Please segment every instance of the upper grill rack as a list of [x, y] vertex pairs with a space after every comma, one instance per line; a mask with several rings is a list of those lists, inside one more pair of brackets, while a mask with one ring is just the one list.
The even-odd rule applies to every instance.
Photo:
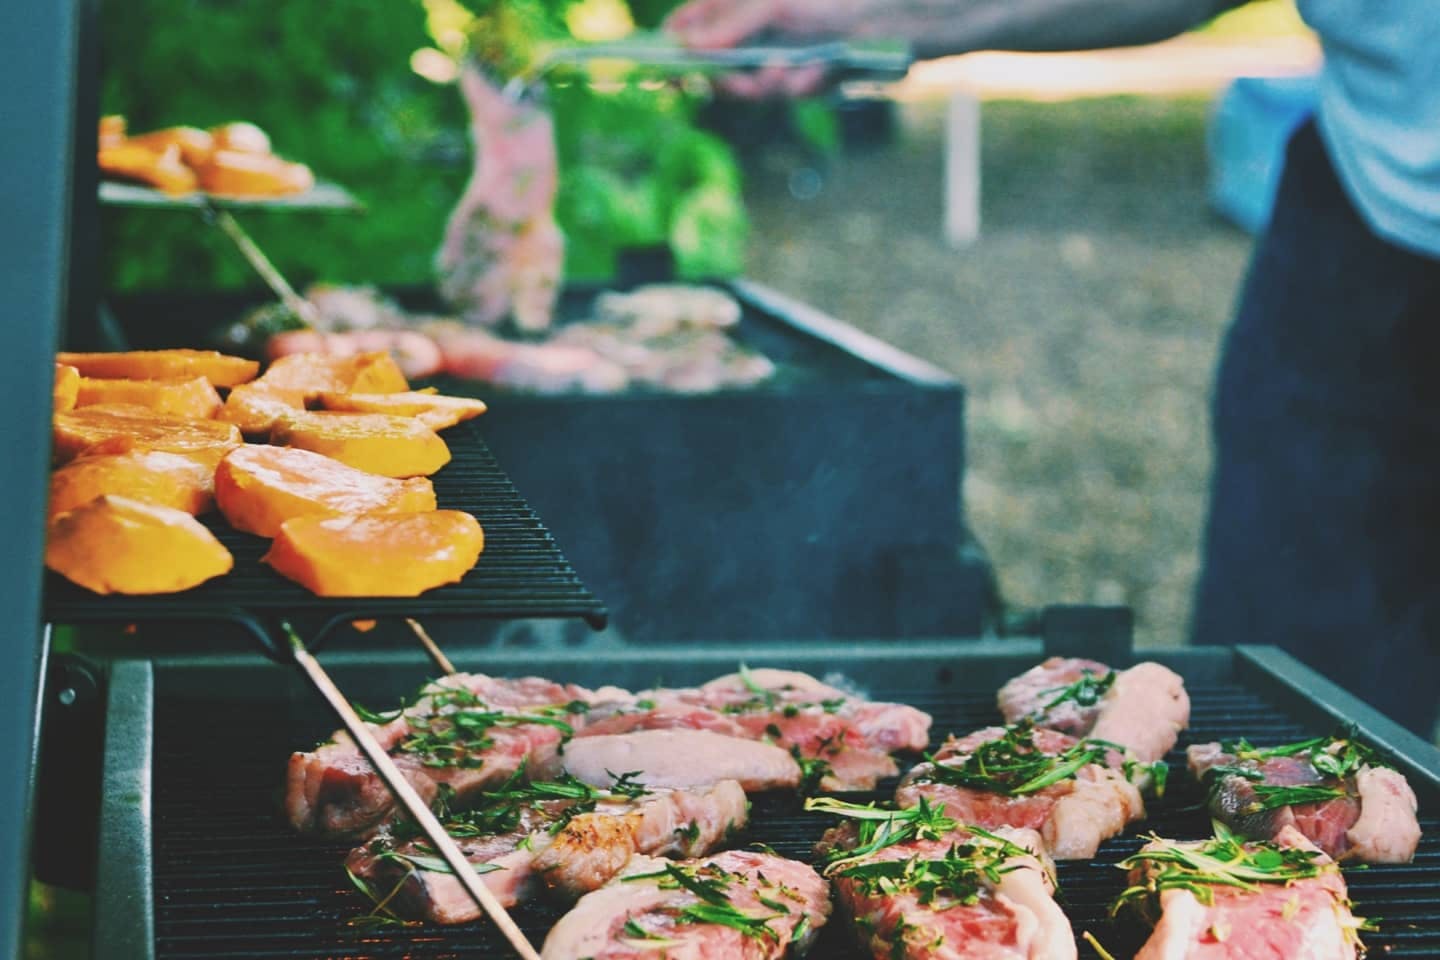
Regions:
[[270, 541], [231, 529], [217, 513], [201, 518], [236, 558], [232, 572], [184, 593], [159, 596], [100, 596], [77, 586], [50, 572], [46, 572], [44, 602], [45, 618], [52, 623], [235, 620], [253, 628], [257, 617], [280, 616], [319, 619], [323, 630], [334, 623], [374, 617], [470, 616], [496, 619], [580, 617], [599, 629], [606, 623], [606, 608], [584, 585], [543, 524], [515, 488], [486, 447], [475, 425], [466, 423], [446, 432], [453, 459], [432, 478], [440, 508], [468, 511], [478, 519], [485, 532], [485, 548], [477, 565], [457, 584], [432, 590], [418, 598], [321, 598], [260, 563]]
[[[240, 722], [213, 702], [160, 699], [156, 707], [154, 850], [156, 956], [176, 960], [204, 957], [305, 958], [508, 957], [501, 935], [487, 921], [452, 927], [425, 925], [401, 929], [369, 929], [347, 925], [366, 904], [347, 884], [341, 864], [349, 846], [295, 837], [276, 815], [275, 791], [288, 752], [329, 730], [294, 727], [271, 711], [250, 710]], [[1380, 930], [1363, 936], [1374, 957], [1431, 957], [1440, 955], [1440, 821], [1429, 796], [1422, 798], [1424, 838], [1414, 864], [1345, 871], [1356, 913], [1380, 920]], [[1143, 842], [1133, 831], [1104, 845], [1094, 861], [1059, 864], [1062, 904], [1077, 934], [1089, 930], [1118, 958], [1132, 957], [1144, 934], [1132, 920], [1109, 921], [1105, 909], [1126, 883], [1115, 865]], [[1257, 744], [1283, 742], [1326, 732], [1298, 724], [1273, 703], [1235, 683], [1191, 684], [1192, 726], [1181, 744], [1244, 736]], [[795, 797], [757, 796], [745, 842], [765, 842], [784, 855], [810, 860], [812, 846], [831, 820], [801, 811]], [[1178, 838], [1201, 838], [1211, 830], [1197, 791], [1183, 772], [1183, 753], [1171, 753], [1171, 789], [1137, 830]], [[995, 722], [992, 693], [938, 695], [902, 689], [876, 689], [873, 697], [911, 703], [933, 713], [937, 738]], [[842, 918], [835, 917], [810, 955], [818, 960], [861, 960]], [[563, 909], [529, 903], [513, 914], [537, 945]], [[851, 796], [858, 801], [889, 799], [893, 781], [876, 793]]]

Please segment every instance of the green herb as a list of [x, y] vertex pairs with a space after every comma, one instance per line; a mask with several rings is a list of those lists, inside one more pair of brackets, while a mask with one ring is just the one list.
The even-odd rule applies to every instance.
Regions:
[[1079, 679], [1066, 686], [1042, 691], [1042, 693], [1059, 693], [1056, 697], [1044, 705], [1036, 714], [1046, 712], [1066, 702], [1073, 702], [1082, 707], [1092, 707], [1101, 699], [1114, 683], [1117, 675], [1113, 669], [1101, 677], [1097, 677], [1093, 671], [1084, 668]]
[[1102, 960], [1117, 960], [1114, 956], [1100, 944], [1098, 940], [1088, 931], [1084, 931], [1082, 934], [1083, 939], [1087, 942]]
[[680, 922], [714, 924], [723, 925], [737, 930], [747, 937], [754, 939], [768, 939], [778, 943], [781, 937], [769, 924], [769, 920], [780, 919], [780, 915], [754, 916], [744, 912], [727, 902], [722, 904], [702, 903], [687, 906], [680, 911]]
[[656, 701], [649, 699], [644, 699], [636, 701], [635, 706], [643, 711], [648, 711], [656, 709], [657, 705]]
[[369, 723], [380, 725], [388, 724], [399, 717], [404, 712], [404, 704], [392, 711], [386, 712], [375, 712], [356, 702], [352, 702], [351, 706], [362, 720]]
[[662, 948], [680, 946], [682, 942], [645, 930], [632, 917], [623, 925], [622, 930], [631, 941], [641, 941], [637, 946], [641, 946], [646, 949]]
[[574, 735], [573, 727], [560, 717], [567, 715], [565, 707], [541, 707], [525, 713], [509, 713], [491, 709], [473, 693], [467, 690], [431, 684], [422, 690], [422, 699], [427, 702], [427, 712], [412, 711], [407, 720], [411, 735], [399, 743], [395, 750], [418, 756], [423, 766], [439, 768], [479, 769], [485, 761], [480, 754], [494, 745], [489, 733], [494, 729], [534, 724], [550, 726], [560, 731], [564, 740]]
[[1095, 740], [1081, 740], [1057, 754], [1045, 754], [1034, 744], [1034, 724], [1028, 720], [1006, 727], [1002, 735], [980, 745], [959, 764], [939, 763], [932, 755], [925, 755], [931, 766], [917, 774], [917, 781], [954, 785], [1017, 796], [1032, 793], [1063, 780], [1074, 778], [1083, 767], [1093, 763], [1102, 763], [1108, 751], [1115, 749], [1115, 745]]
[[1190, 891], [1202, 904], [1213, 905], [1213, 887], [1224, 886], [1255, 892], [1264, 884], [1282, 884], [1318, 876], [1335, 866], [1315, 862], [1317, 851], [1282, 847], [1269, 843], [1242, 844], [1228, 828], [1217, 822], [1213, 839], [1197, 844], [1161, 840], [1152, 836], [1153, 844], [1118, 864], [1125, 871], [1144, 866], [1142, 881], [1124, 890], [1111, 907], [1112, 915], [1128, 903], [1156, 904], [1165, 890], [1180, 889]]
[[844, 706], [847, 701], [844, 697], [819, 701], [821, 708], [828, 714], [835, 714]]
[[700, 828], [697, 821], [693, 820], [686, 827], [676, 828], [674, 834], [678, 840], [682, 841], [685, 847], [690, 847], [699, 841], [700, 833]]
[[742, 663], [739, 667], [738, 672], [739, 678], [746, 689], [759, 698], [766, 708], [773, 709], [778, 703], [778, 696], [773, 692], [755, 682], [747, 666]]
[[921, 855], [902, 859], [874, 860], [852, 863], [837, 870], [827, 870], [827, 874], [856, 881], [867, 895], [912, 892], [922, 905], [931, 905], [942, 899], [968, 905], [976, 904], [984, 892], [998, 884], [1004, 874], [1023, 867], [1010, 861], [1017, 856], [1029, 856], [1028, 851], [1000, 838], [991, 835], [957, 841], [939, 858]]
[[1252, 814], [1294, 805], [1322, 802], [1346, 797], [1348, 793], [1342, 788], [1320, 785], [1300, 785], [1282, 786], [1263, 784], [1258, 784], [1253, 787], [1256, 799], [1245, 807], [1246, 814]]
[[1222, 751], [1235, 756], [1238, 761], [1261, 762], [1268, 758], [1306, 755], [1308, 762], [1319, 772], [1338, 779], [1354, 776], [1364, 766], [1386, 767], [1390, 766], [1377, 751], [1356, 739], [1357, 731], [1352, 727], [1343, 727], [1328, 736], [1309, 739], [1267, 748], [1256, 748], [1243, 739], [1221, 742]]
[[798, 788], [800, 793], [805, 796], [809, 796], [819, 791], [822, 781], [833, 773], [832, 765], [824, 758], [804, 756], [800, 751], [798, 745], [792, 745], [790, 752], [801, 770], [801, 778]]
[[858, 822], [854, 848], [832, 854], [826, 874], [850, 862], [862, 859], [888, 846], [912, 840], [939, 840], [959, 829], [959, 822], [945, 815], [943, 805], [933, 805], [922, 796], [916, 806], [898, 810], [850, 803], [828, 797], [806, 799], [804, 807], [807, 811], [827, 813]]

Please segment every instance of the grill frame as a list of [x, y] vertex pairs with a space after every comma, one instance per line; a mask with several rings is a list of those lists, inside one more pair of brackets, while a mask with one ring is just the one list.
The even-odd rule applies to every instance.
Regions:
[[[175, 756], [149, 752], [176, 724], [156, 724], [158, 701], [161, 720], [176, 697], [189, 701], [226, 691], [231, 714], [257, 707], [294, 733], [289, 747], [306, 746], [305, 737], [324, 736], [333, 725], [294, 675], [253, 657], [199, 657], [117, 663], [112, 676], [96, 930], [108, 957], [143, 958], [172, 955], [157, 950], [154, 892], [175, 893], [151, 854], [154, 827], [150, 806], [157, 790], [162, 797]], [[1044, 652], [1039, 642], [934, 642], [915, 643], [809, 644], [589, 651], [582, 658], [565, 651], [465, 651], [456, 666], [506, 675], [537, 673], [578, 682], [605, 681], [640, 687], [662, 679], [671, 685], [699, 682], [734, 668], [736, 662], [803, 669], [821, 675], [834, 670], [863, 681], [878, 697], [908, 689], [921, 705], [990, 695], [1003, 680], [1035, 662]], [[1286, 736], [1328, 730], [1339, 716], [1357, 724], [1362, 734], [1394, 755], [1420, 795], [1422, 814], [1430, 814], [1420, 862], [1411, 867], [1377, 869], [1349, 877], [1364, 908], [1369, 890], [1396, 904], [1440, 868], [1440, 753], [1274, 648], [1238, 647], [1145, 652], [1182, 673], [1197, 690], [1225, 687], [1266, 702], [1267, 727], [1283, 723]], [[380, 703], [412, 686], [428, 672], [422, 660], [409, 653], [374, 655], [336, 653], [326, 663], [351, 695]], [[1421, 956], [1405, 946], [1407, 935], [1424, 949], [1440, 949], [1440, 894], [1432, 881], [1416, 905], [1427, 925], [1412, 935], [1397, 931], [1397, 956]], [[442, 947], [475, 941], [475, 927], [467, 935], [422, 927], [409, 943], [427, 943], [425, 955], [471, 955]], [[347, 946], [320, 950], [321, 936], [306, 950], [275, 953], [288, 956], [369, 956], [358, 934]], [[323, 867], [303, 858], [304, 868], [333, 878], [337, 889], [345, 884], [338, 857], [321, 853]], [[1099, 877], [1106, 871], [1100, 863], [1065, 865], [1060, 881]], [[1112, 862], [1139, 843], [1132, 838], [1101, 850], [1105, 862]], [[768, 798], [758, 802], [755, 820], [787, 815]], [[519, 916], [534, 923], [557, 915], [553, 909], [524, 907]], [[858, 955], [836, 949], [831, 938], [820, 960], [849, 960]], [[284, 835], [267, 832], [255, 842], [285, 845]], [[793, 838], [777, 846], [785, 853], [801, 852]], [[399, 956], [408, 949], [376, 950], [374, 956]], [[297, 848], [325, 848], [296, 839]], [[766, 839], [764, 829], [751, 829], [755, 839]], [[1095, 930], [1108, 944], [1107, 930]], [[174, 816], [172, 804], [160, 811]]]

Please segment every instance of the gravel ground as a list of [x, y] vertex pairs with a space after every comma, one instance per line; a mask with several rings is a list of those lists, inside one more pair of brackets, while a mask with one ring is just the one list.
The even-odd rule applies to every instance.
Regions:
[[748, 273], [954, 372], [967, 390], [968, 472], [963, 493], [968, 520], [993, 561], [1007, 605], [1028, 607], [1056, 602], [1124, 603], [1135, 608], [1140, 642], [1169, 646], [1185, 642], [1211, 463], [1206, 415], [1213, 362], [1250, 249], [1250, 239], [1214, 216], [1205, 204], [1205, 101], [1192, 99], [1117, 98], [1049, 104], [994, 102], [983, 107], [983, 237], [970, 249], [952, 251], [942, 240], [943, 103], [909, 104], [899, 110], [898, 134], [889, 144], [851, 149], [828, 163], [818, 195], [802, 201], [787, 188], [804, 161], [794, 150], [772, 149], [750, 159], [749, 192], [754, 221]]

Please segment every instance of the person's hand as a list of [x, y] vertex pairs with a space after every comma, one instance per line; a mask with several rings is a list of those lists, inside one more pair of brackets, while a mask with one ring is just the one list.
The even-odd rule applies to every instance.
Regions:
[[[667, 18], [663, 27], [691, 48], [716, 49], [732, 47], [763, 34], [764, 42], [777, 44], [809, 42], [844, 34], [843, 15], [854, 4], [841, 0], [689, 0]], [[795, 67], [774, 65], [747, 72], [735, 72], [720, 78], [717, 85], [724, 93], [748, 99], [771, 97], [803, 97], [814, 93], [824, 85], [827, 71], [823, 65]]]
[[671, 13], [663, 27], [689, 46], [701, 49], [730, 48], [763, 32], [767, 42], [802, 43], [845, 36], [852, 31], [865, 0], [689, 0]]

